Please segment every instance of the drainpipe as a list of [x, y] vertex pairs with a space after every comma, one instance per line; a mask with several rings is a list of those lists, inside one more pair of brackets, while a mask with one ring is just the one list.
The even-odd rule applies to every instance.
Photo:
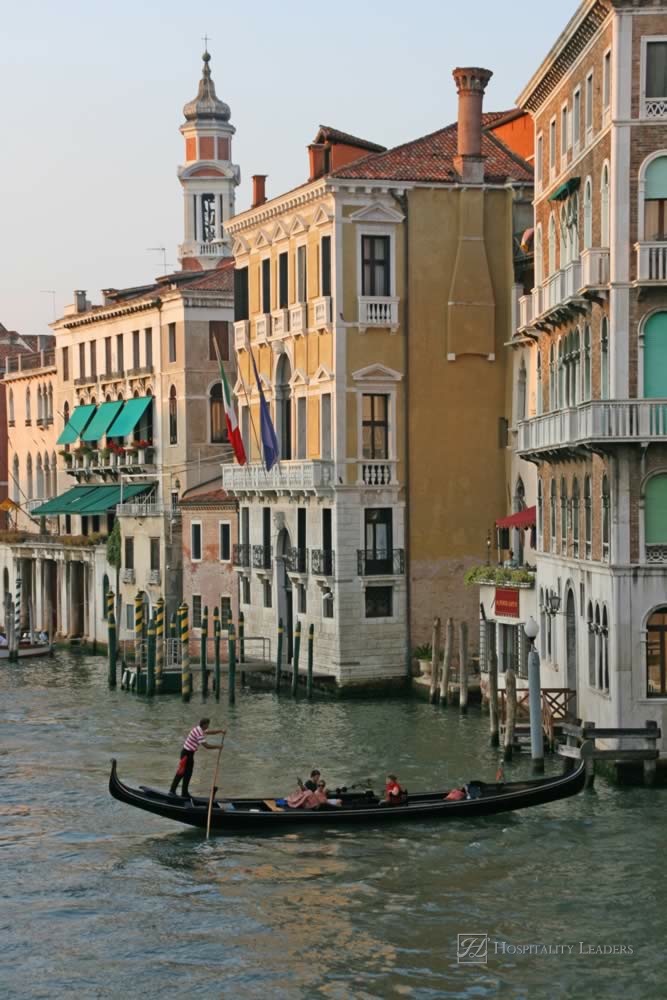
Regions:
[[404, 319], [402, 331], [403, 337], [404, 402], [403, 411], [403, 436], [405, 495], [404, 524], [404, 538], [406, 589], [406, 678], [411, 678], [411, 597], [410, 522], [410, 456], [409, 411], [410, 386], [409, 369], [410, 302], [409, 283], [410, 270], [409, 209], [407, 193], [392, 195], [404, 215]]

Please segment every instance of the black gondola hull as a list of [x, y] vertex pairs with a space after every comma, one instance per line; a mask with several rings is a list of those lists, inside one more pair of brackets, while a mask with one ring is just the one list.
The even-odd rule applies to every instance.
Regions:
[[[211, 815], [211, 829], [217, 833], [233, 833], [239, 831], [284, 831], [298, 827], [324, 826], [328, 828], [340, 825], [360, 824], [373, 825], [400, 820], [451, 819], [492, 815], [549, 803], [575, 795], [583, 789], [585, 781], [585, 765], [583, 761], [578, 768], [566, 774], [534, 781], [498, 784], [477, 783], [481, 790], [480, 797], [455, 801], [444, 801], [445, 791], [410, 796], [407, 804], [390, 807], [368, 802], [363, 796], [349, 797], [342, 807], [331, 807], [317, 810], [289, 809], [276, 810], [267, 804], [271, 799], [247, 799], [215, 800]], [[145, 788], [132, 788], [123, 784], [117, 776], [116, 760], [113, 760], [109, 784], [110, 794], [119, 801], [170, 820], [205, 829], [207, 825], [208, 800], [168, 795]]]

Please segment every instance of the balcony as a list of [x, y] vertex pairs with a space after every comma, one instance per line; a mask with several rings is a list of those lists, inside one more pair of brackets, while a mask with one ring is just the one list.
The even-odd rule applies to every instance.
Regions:
[[255, 338], [258, 343], [266, 343], [271, 334], [271, 314], [261, 314], [255, 318]]
[[610, 256], [608, 248], [591, 248], [583, 251], [581, 257], [581, 282], [582, 288], [600, 288], [609, 284], [609, 266]]
[[596, 445], [609, 449], [621, 444], [665, 441], [667, 434], [667, 400], [641, 400], [590, 401], [571, 408], [563, 409], [521, 422], [518, 428], [518, 452], [524, 456], [569, 451]]
[[646, 563], [656, 565], [656, 564], [663, 565], [667, 564], [667, 545], [663, 544], [646, 544], [645, 548], [646, 552]]
[[181, 258], [195, 257], [222, 258], [225, 253], [225, 246], [222, 241], [208, 242], [190, 241], [178, 246], [178, 256]]
[[313, 461], [294, 461], [280, 462], [268, 472], [262, 464], [258, 463], [240, 466], [225, 463], [222, 467], [222, 476], [223, 488], [229, 492], [239, 494], [261, 494], [267, 492], [288, 494], [302, 492], [311, 493], [330, 492], [333, 487], [333, 462], [315, 460]]
[[242, 320], [234, 323], [234, 341], [236, 350], [247, 349], [249, 341], [249, 320]]
[[158, 586], [161, 584], [161, 571], [158, 569], [150, 569], [148, 576], [148, 584]]
[[40, 351], [28, 352], [7, 358], [6, 367], [6, 375], [19, 374], [23, 372], [32, 371], [55, 367], [55, 349]]
[[405, 572], [404, 561], [404, 550], [400, 549], [383, 550], [378, 549], [374, 550], [357, 550], [358, 576], [392, 576], [401, 575]]
[[304, 302], [289, 307], [289, 325], [290, 333], [295, 335], [305, 333], [307, 329], [307, 306]]
[[358, 485], [363, 485], [371, 487], [397, 486], [396, 471], [397, 460], [383, 460], [381, 461], [365, 461], [358, 463]]
[[636, 284], [667, 284], [667, 242], [642, 242], [635, 245], [637, 257], [636, 266]]
[[180, 512], [173, 505], [149, 501], [139, 502], [120, 503], [116, 505], [116, 515], [137, 518], [170, 516], [171, 517], [180, 516]]
[[134, 568], [124, 568], [121, 572], [121, 579], [122, 583], [127, 584], [134, 584], [136, 581], [135, 572]]
[[652, 119], [667, 119], [667, 99], [663, 98], [649, 98], [645, 97], [643, 100], [643, 118]]
[[317, 330], [327, 329], [331, 324], [331, 296], [324, 296], [313, 301], [314, 317], [314, 325]]
[[272, 327], [271, 334], [274, 339], [279, 339], [285, 337], [289, 332], [289, 312], [287, 308], [282, 308], [275, 311], [271, 314], [272, 322]]
[[97, 374], [91, 374], [89, 375], [83, 375], [75, 379], [74, 382], [75, 387], [89, 386], [96, 385], [97, 381]]
[[272, 565], [272, 551], [271, 546], [259, 545], [252, 545], [252, 565], [254, 569], [261, 570], [270, 570]]
[[306, 574], [308, 567], [308, 553], [307, 549], [300, 549], [295, 547], [288, 550], [285, 560], [286, 569], [291, 573], [300, 574]]
[[244, 568], [248, 568], [250, 565], [250, 546], [247, 544], [234, 544], [232, 551], [232, 562], [233, 566]]
[[332, 577], [334, 575], [335, 559], [335, 554], [333, 550], [315, 549], [311, 551], [311, 571], [314, 576]]
[[398, 329], [398, 297], [366, 297], [360, 296], [358, 300], [359, 318], [358, 323], [360, 331], [371, 327], [379, 328]]

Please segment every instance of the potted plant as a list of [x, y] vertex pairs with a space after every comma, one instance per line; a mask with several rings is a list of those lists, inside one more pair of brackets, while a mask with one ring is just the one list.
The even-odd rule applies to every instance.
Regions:
[[63, 458], [64, 462], [67, 467], [71, 467], [73, 459], [73, 455], [71, 451], [67, 450], [63, 450], [58, 454]]
[[138, 451], [138, 462], [142, 465], [148, 461], [147, 451], [152, 448], [152, 441], [147, 439], [140, 439], [133, 442]]
[[127, 465], [133, 465], [137, 464], [137, 449], [133, 442], [133, 444], [127, 446], [123, 449], [124, 451], [125, 461]]
[[103, 447], [98, 450], [98, 457], [100, 465], [108, 465], [111, 452], [108, 447]]
[[418, 662], [421, 676], [431, 677], [432, 667], [432, 656], [433, 652], [431, 643], [424, 643], [416, 647], [413, 651], [413, 656]]

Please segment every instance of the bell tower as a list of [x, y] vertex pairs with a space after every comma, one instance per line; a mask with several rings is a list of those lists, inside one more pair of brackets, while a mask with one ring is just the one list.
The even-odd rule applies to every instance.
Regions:
[[231, 248], [224, 229], [224, 222], [234, 214], [235, 188], [240, 183], [240, 170], [232, 161], [232, 138], [236, 130], [230, 122], [231, 112], [229, 106], [217, 98], [210, 67], [211, 56], [206, 50], [203, 55], [203, 70], [196, 98], [185, 105], [183, 109], [185, 120], [180, 129], [185, 141], [185, 164], [178, 168], [178, 176], [183, 188], [184, 198], [184, 240], [179, 249], [178, 255], [183, 270], [200, 270], [214, 268], [226, 257], [231, 256]]

